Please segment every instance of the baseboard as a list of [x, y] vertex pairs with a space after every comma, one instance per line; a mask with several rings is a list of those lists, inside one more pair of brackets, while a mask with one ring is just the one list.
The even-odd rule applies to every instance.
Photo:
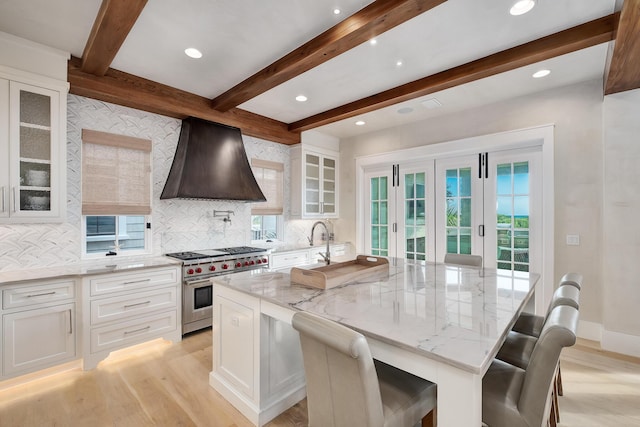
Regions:
[[593, 322], [585, 321], [580, 320], [578, 325], [577, 336], [580, 338], [600, 342], [602, 341], [602, 335], [603, 329], [601, 324]]
[[636, 357], [640, 357], [640, 336], [625, 334], [611, 331], [603, 330], [602, 334], [601, 347], [605, 350], [618, 353]]

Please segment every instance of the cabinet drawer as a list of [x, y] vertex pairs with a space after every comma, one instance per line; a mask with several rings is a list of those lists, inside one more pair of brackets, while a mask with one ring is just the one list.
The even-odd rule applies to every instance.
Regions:
[[92, 353], [112, 350], [147, 341], [151, 339], [176, 330], [178, 326], [177, 321], [177, 314], [176, 309], [168, 312], [160, 313], [123, 322], [113, 325], [91, 329], [91, 342], [90, 347]]
[[8, 309], [58, 301], [73, 299], [75, 292], [75, 280], [60, 280], [62, 281], [44, 283], [29, 285], [8, 289], [2, 290], [2, 305], [4, 309]]
[[278, 254], [271, 254], [271, 268], [275, 269], [280, 268], [300, 265], [309, 264], [310, 262], [309, 253], [309, 250], [300, 251]]
[[91, 296], [101, 295], [121, 291], [134, 291], [141, 287], [176, 284], [180, 281], [180, 272], [179, 268], [163, 268], [161, 269], [147, 269], [136, 272], [120, 273], [115, 273], [96, 277], [89, 279], [90, 292]]
[[156, 310], [173, 308], [177, 306], [177, 291], [176, 287], [167, 287], [150, 291], [109, 298], [100, 299], [91, 301], [91, 324], [94, 325], [111, 321], [148, 313]]

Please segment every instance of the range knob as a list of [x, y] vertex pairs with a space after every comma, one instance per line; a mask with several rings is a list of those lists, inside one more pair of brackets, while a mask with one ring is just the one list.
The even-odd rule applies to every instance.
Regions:
[[238, 268], [242, 267], [242, 263], [238, 262], [235, 264], [236, 269], [237, 268]]
[[254, 265], [255, 264], [254, 260], [252, 260], [248, 263], [251, 265]]
[[268, 263], [268, 259], [267, 258], [263, 258], [262, 261], [265, 265], [266, 264]]
[[250, 265], [249, 261], [245, 261], [244, 266], [249, 266]]
[[216, 271], [216, 267], [213, 265], [209, 267], [209, 270], [213, 272]]
[[187, 274], [194, 274], [194, 270], [192, 269], [188, 269], [187, 272]]
[[256, 262], [258, 263], [256, 264], [261, 264], [262, 262], [261, 258], [260, 260], [259, 258]]
[[222, 267], [222, 269], [226, 270], [227, 269], [230, 267], [226, 264], [223, 264]]
[[199, 267], [195, 269], [196, 273], [202, 273], [202, 268]]

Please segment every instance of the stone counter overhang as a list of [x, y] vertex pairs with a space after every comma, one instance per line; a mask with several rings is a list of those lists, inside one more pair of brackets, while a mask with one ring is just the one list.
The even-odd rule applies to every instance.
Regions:
[[533, 294], [539, 275], [526, 273], [461, 267], [437, 263], [396, 260], [397, 265], [391, 265], [388, 277], [367, 279], [352, 282], [326, 291], [290, 283], [290, 275], [283, 271], [257, 270], [212, 278], [212, 282], [289, 309], [313, 312], [359, 331], [367, 336], [430, 358], [436, 359], [473, 373], [484, 374], [519, 314]]

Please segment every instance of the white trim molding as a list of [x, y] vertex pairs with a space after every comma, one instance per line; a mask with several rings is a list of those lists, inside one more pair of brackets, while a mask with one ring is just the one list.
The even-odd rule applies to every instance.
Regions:
[[604, 350], [623, 354], [636, 357], [640, 357], [640, 336], [626, 334], [612, 331], [607, 331], [606, 329], [602, 331], [601, 346]]
[[593, 322], [580, 320], [578, 325], [577, 336], [580, 338], [600, 342], [602, 341], [602, 333], [603, 329], [601, 324]]

